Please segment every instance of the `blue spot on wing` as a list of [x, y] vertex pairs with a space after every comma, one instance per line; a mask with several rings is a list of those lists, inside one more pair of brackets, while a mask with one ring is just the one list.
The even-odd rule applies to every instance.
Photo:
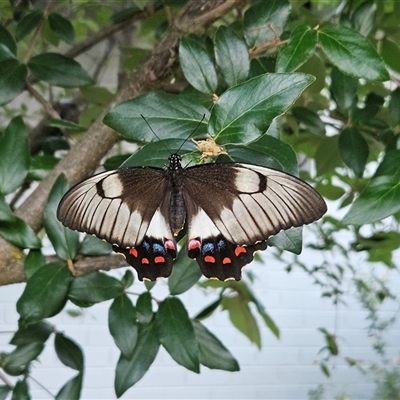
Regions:
[[213, 253], [215, 248], [214, 244], [212, 243], [204, 243], [202, 247], [202, 250], [203, 254], [206, 253]]
[[219, 252], [220, 251], [224, 249], [225, 249], [226, 245], [226, 244], [225, 240], [221, 239], [220, 239], [217, 244], [217, 248]]
[[153, 243], [153, 249], [154, 253], [166, 254], [164, 253], [166, 253], [165, 247], [158, 243]]

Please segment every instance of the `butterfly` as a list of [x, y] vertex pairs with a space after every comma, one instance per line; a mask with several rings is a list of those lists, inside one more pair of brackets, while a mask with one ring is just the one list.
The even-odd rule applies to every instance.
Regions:
[[255, 251], [267, 249], [267, 238], [283, 230], [308, 224], [319, 219], [327, 210], [325, 202], [315, 189], [299, 178], [275, 169], [243, 163], [208, 163], [183, 168], [181, 155], [171, 153], [167, 168], [143, 167], [127, 167], [100, 173], [85, 180], [71, 188], [63, 197], [58, 207], [57, 217], [66, 227], [94, 235], [112, 244], [115, 252], [123, 254], [128, 262], [137, 272], [139, 280], [153, 280], [170, 275], [177, 250], [176, 236], [185, 226], [187, 233], [187, 255], [196, 260], [204, 276], [221, 280], [233, 279], [240, 280], [242, 268], [253, 260]]

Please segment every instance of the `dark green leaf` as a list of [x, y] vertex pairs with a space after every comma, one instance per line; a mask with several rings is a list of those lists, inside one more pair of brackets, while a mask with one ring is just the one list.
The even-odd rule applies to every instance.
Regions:
[[327, 346], [331, 354], [332, 355], [336, 356], [339, 352], [337, 344], [335, 335], [330, 334], [325, 328], [318, 328], [319, 331], [323, 333]]
[[0, 400], [6, 400], [7, 397], [10, 392], [11, 392], [12, 388], [9, 386], [4, 385], [0, 385]]
[[39, 79], [47, 82], [51, 85], [67, 88], [86, 86], [94, 84], [93, 80], [87, 72], [83, 69], [79, 63], [70, 58], [57, 53], [43, 53], [31, 58], [28, 63], [28, 66], [32, 73]]
[[289, 43], [281, 49], [278, 55], [276, 66], [276, 72], [292, 72], [296, 70], [308, 60], [314, 54], [317, 41], [317, 34], [316, 30], [304, 25], [300, 25], [294, 29], [290, 36]]
[[98, 256], [110, 254], [112, 251], [112, 246], [108, 243], [94, 236], [90, 235], [86, 235], [82, 242], [81, 242], [79, 250], [79, 254], [90, 256]]
[[28, 72], [26, 65], [20, 65], [17, 60], [8, 60], [0, 63], [0, 106], [8, 103], [18, 96], [23, 91], [25, 86], [25, 82]]
[[26, 257], [25, 256], [24, 265], [24, 270], [25, 274], [28, 279], [29, 280], [32, 275], [47, 263], [44, 256], [40, 250], [30, 250]]
[[115, 391], [118, 398], [128, 389], [140, 380], [147, 371], [153, 362], [157, 354], [159, 348], [159, 344], [157, 336], [157, 331], [153, 322], [147, 325], [140, 325], [139, 330], [138, 341], [131, 359], [127, 359], [121, 356], [116, 367], [115, 384]]
[[[317, 175], [319, 176], [323, 175], [332, 171], [337, 167], [342, 165], [342, 160], [339, 152], [338, 145], [338, 136], [324, 137], [319, 143], [315, 154], [315, 158], [317, 170]], [[329, 157], [327, 156], [329, 153]]]
[[30, 343], [24, 344], [15, 348], [12, 352], [6, 355], [3, 362], [3, 367], [18, 368], [22, 370], [26, 369], [28, 365], [31, 361], [36, 359], [44, 349], [44, 342], [32, 342]]
[[50, 118], [46, 121], [48, 126], [56, 127], [58, 128], [67, 130], [67, 131], [75, 133], [76, 132], [82, 132], [86, 131], [87, 128], [85, 127], [70, 121], [62, 119]]
[[51, 13], [48, 15], [48, 19], [50, 27], [60, 38], [60, 39], [69, 44], [74, 44], [75, 40], [75, 34], [73, 26], [70, 21], [59, 14], [55, 13]]
[[16, 58], [14, 53], [4, 44], [0, 42], [0, 63], [2, 63], [4, 61], [11, 60], [16, 61]]
[[17, 46], [13, 36], [10, 33], [4, 26], [0, 25], [0, 43], [4, 45], [16, 56], [17, 54]]
[[378, 80], [383, 81], [389, 79], [389, 75], [382, 60], [370, 42], [363, 36], [356, 31], [346, 27], [337, 25], [322, 27], [318, 32], [319, 43], [330, 61], [343, 72], [357, 78], [363, 78], [371, 80]]
[[237, 36], [232, 30], [225, 26], [220, 26], [216, 32], [215, 41], [215, 57], [217, 65], [228, 87], [236, 85], [246, 80], [249, 74], [250, 64], [249, 52], [244, 41]]
[[73, 281], [68, 295], [71, 301], [81, 306], [89, 306], [93, 304], [112, 299], [117, 297], [123, 293], [124, 289], [120, 281], [101, 272], [93, 272], [86, 275], [75, 278]]
[[284, 0], [271, 0], [269, 1], [261, 1], [255, 4], [246, 11], [243, 22], [245, 38], [250, 47], [254, 47], [259, 46], [266, 42], [273, 40], [280, 36], [284, 29], [290, 12], [290, 5], [288, 1]]
[[125, 8], [119, 11], [114, 13], [111, 17], [111, 20], [113, 24], [119, 23], [131, 18], [142, 10], [135, 5], [133, 5], [133, 6]]
[[57, 400], [79, 400], [80, 398], [82, 386], [83, 376], [82, 372], [81, 374], [80, 372], [77, 376], [67, 382], [60, 390], [57, 394], [55, 398]]
[[228, 371], [239, 371], [240, 369], [237, 361], [223, 344], [202, 324], [198, 321], [194, 320], [192, 321], [199, 348], [199, 358], [201, 364], [211, 369], [218, 369]]
[[326, 377], [330, 377], [330, 373], [329, 368], [325, 365], [327, 364], [322, 363], [320, 366], [321, 370]]
[[354, 27], [360, 34], [364, 36], [368, 36], [371, 32], [374, 26], [375, 13], [377, 8], [376, 3], [372, 0], [367, 0], [359, 5], [353, 13], [351, 18]]
[[27, 180], [32, 181], [39, 180], [43, 180], [47, 175], [57, 164], [60, 160], [60, 159], [51, 155], [44, 154], [46, 155], [42, 155], [32, 156], [29, 171], [27, 176]]
[[331, 74], [331, 91], [334, 99], [340, 111], [343, 113], [351, 109], [356, 99], [356, 95], [358, 84], [358, 80], [353, 78], [350, 76], [343, 73], [338, 69], [334, 67]]
[[218, 298], [216, 301], [207, 306], [197, 314], [194, 318], [194, 319], [201, 320], [206, 318], [210, 316], [219, 306], [221, 302], [221, 298]]
[[72, 340], [61, 333], [56, 333], [55, 338], [54, 344], [56, 353], [60, 361], [66, 366], [78, 371], [82, 372], [84, 367], [84, 363], [83, 354], [81, 348]]
[[282, 231], [277, 234], [278, 235], [273, 236], [268, 239], [268, 245], [276, 247], [280, 249], [289, 251], [295, 254], [300, 254], [302, 250], [302, 227], [295, 227], [288, 230]]
[[7, 194], [12, 192], [22, 184], [28, 172], [30, 155], [29, 154], [29, 144], [26, 125], [21, 117], [16, 117], [11, 120], [3, 134], [0, 134], [0, 193]]
[[400, 150], [394, 150], [386, 154], [374, 176], [368, 185], [354, 202], [350, 209], [344, 217], [341, 222], [345, 224], [351, 224], [360, 225], [379, 221], [399, 211], [400, 207]]
[[1, 222], [12, 222], [15, 220], [15, 216], [6, 200], [4, 195], [0, 193], [0, 224], [1, 226]]
[[237, 329], [241, 332], [252, 342], [257, 345], [258, 348], [261, 348], [261, 340], [259, 328], [255, 319], [250, 309], [248, 304], [248, 300], [245, 299], [239, 294], [231, 297], [224, 297], [221, 302], [222, 307], [229, 312], [229, 316], [232, 323]]
[[380, 42], [380, 54], [385, 63], [393, 70], [399, 73], [400, 71], [400, 49], [396, 42], [387, 38], [386, 38]]
[[29, 392], [29, 388], [26, 380], [24, 379], [23, 381], [19, 380], [16, 383], [13, 389], [11, 400], [30, 400], [31, 398]]
[[340, 154], [343, 160], [348, 167], [352, 169], [356, 176], [362, 177], [365, 168], [369, 153], [368, 143], [358, 130], [358, 129], [354, 127], [343, 129], [339, 136], [339, 142], [338, 142]]
[[325, 134], [325, 125], [317, 113], [307, 108], [303, 107], [294, 107], [291, 111], [293, 116], [299, 121], [303, 128], [314, 134], [322, 135]]
[[264, 74], [225, 91], [219, 98], [212, 110], [209, 122], [209, 133], [217, 140], [218, 144], [235, 143], [245, 143], [256, 139], [262, 134], [266, 132], [273, 119], [284, 113], [287, 109], [300, 95], [305, 88], [313, 82], [314, 78], [310, 75], [300, 74]]
[[178, 295], [183, 293], [190, 289], [194, 285], [196, 284], [202, 275], [201, 271], [198, 267], [197, 263], [193, 260], [188, 257], [187, 256], [185, 247], [183, 246], [179, 252], [177, 258], [174, 262], [174, 266], [171, 275], [168, 280], [168, 287], [171, 295]]
[[29, 280], [22, 295], [17, 302], [17, 310], [23, 320], [30, 324], [52, 316], [59, 312], [66, 302], [66, 297], [72, 278], [68, 268], [62, 263], [55, 262], [46, 265], [39, 269]]
[[103, 122], [110, 127], [121, 133], [125, 138], [136, 141], [147, 141], [145, 142], [157, 141], [157, 139], [141, 116], [141, 113], [157, 135], [162, 139], [172, 138], [177, 139], [181, 138], [186, 139], [191, 135], [205, 114], [206, 117], [202, 124], [197, 129], [198, 134], [204, 134], [206, 130], [206, 122], [209, 115], [209, 111], [195, 100], [191, 100], [190, 96], [168, 94], [168, 93], [151, 92], [118, 105], [114, 108], [104, 117]]
[[33, 11], [33, 12], [26, 14], [18, 23], [16, 29], [15, 38], [17, 42], [24, 38], [26, 36], [41, 22], [43, 15], [42, 11]]
[[83, 96], [88, 102], [93, 103], [99, 105], [103, 107], [107, 106], [111, 101], [113, 99], [114, 95], [111, 91], [103, 87], [93, 86], [86, 86], [88, 87], [84, 87], [80, 88], [80, 91]]
[[216, 92], [218, 83], [217, 74], [212, 60], [201, 40], [197, 37], [193, 35], [189, 35], [181, 38], [180, 42], [179, 51], [180, 64], [186, 79], [193, 87], [202, 92], [212, 94]]
[[44, 224], [48, 237], [52, 244], [58, 256], [65, 260], [73, 260], [77, 254], [79, 247], [79, 233], [71, 230], [63, 226], [61, 222], [58, 220], [56, 215], [58, 206], [61, 199], [68, 189], [68, 183], [65, 176], [62, 174], [57, 179], [49, 195], [48, 202], [45, 208], [44, 217]]
[[114, 339], [115, 343], [121, 352], [122, 357], [130, 360], [133, 355], [138, 338], [138, 325], [136, 321], [136, 310], [131, 301], [125, 293], [115, 298], [109, 310], [108, 319], [109, 330]]
[[391, 94], [390, 98], [389, 107], [389, 112], [392, 122], [393, 125], [397, 125], [400, 124], [400, 88], [396, 88]]
[[142, 324], [146, 324], [150, 323], [153, 317], [152, 305], [152, 301], [151, 294], [148, 292], [143, 292], [138, 298], [136, 305], [136, 313], [138, 321]]
[[38, 249], [41, 247], [41, 241], [29, 225], [26, 224], [23, 220], [15, 216], [11, 222], [5, 221], [0, 222], [0, 235], [9, 242], [21, 248]]
[[171, 297], [164, 300], [159, 306], [155, 319], [159, 341], [171, 356], [177, 363], [194, 372], [199, 373], [200, 369], [199, 360], [199, 351], [194, 332], [193, 326], [184, 306], [178, 298]]
[[10, 342], [10, 344], [17, 346], [21, 346], [29, 344], [34, 342], [45, 343], [50, 335], [53, 331], [53, 326], [48, 323], [44, 321], [40, 321], [35, 323], [30, 324], [24, 327], [20, 327], [16, 333], [13, 336]]

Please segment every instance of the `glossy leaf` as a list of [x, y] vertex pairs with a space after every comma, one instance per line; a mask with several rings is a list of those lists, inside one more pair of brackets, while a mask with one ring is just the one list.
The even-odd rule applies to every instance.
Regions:
[[61, 333], [56, 333], [55, 338], [54, 344], [56, 353], [60, 361], [66, 366], [75, 370], [79, 371], [83, 371], [84, 365], [83, 354], [81, 348], [72, 340]]
[[0, 222], [0, 235], [9, 242], [17, 246], [22, 248], [35, 249], [39, 249], [41, 246], [41, 241], [33, 230], [23, 220], [19, 218], [14, 216], [13, 221], [4, 221]]
[[26, 380], [25, 379], [23, 380], [18, 380], [13, 388], [11, 400], [31, 400], [31, 398], [29, 392], [29, 388]]
[[34, 342], [45, 343], [53, 331], [53, 326], [44, 321], [40, 321], [35, 323], [30, 324], [24, 327], [20, 327], [15, 333], [11, 339], [10, 344], [17, 346], [23, 346]]
[[217, 74], [212, 60], [201, 40], [194, 35], [189, 35], [187, 36], [183, 36], [180, 41], [179, 52], [180, 64], [186, 79], [193, 87], [202, 92], [212, 94], [216, 92], [218, 83]]
[[239, 371], [240, 369], [239, 365], [236, 360], [224, 345], [220, 341], [217, 337], [216, 337], [199, 321], [194, 320], [192, 321], [199, 348], [199, 358], [201, 364], [211, 369], [218, 369], [228, 371]]
[[[197, 127], [197, 133], [201, 134], [206, 131], [206, 123], [210, 112], [203, 106], [189, 96], [168, 94], [169, 93], [152, 92], [123, 103], [115, 107], [104, 117], [103, 122], [110, 127], [121, 133], [123, 137], [132, 140], [149, 142], [158, 140], [147, 124], [141, 116], [142, 114], [148, 123], [160, 139], [174, 138], [172, 139], [187, 139]], [[206, 116], [199, 128], [198, 126], [204, 115]]]
[[373, 28], [374, 24], [375, 15], [377, 7], [376, 3], [372, 0], [367, 0], [359, 5], [353, 13], [351, 18], [355, 29], [362, 35], [367, 37], [371, 32]]
[[301, 25], [293, 30], [290, 37], [289, 42], [286, 46], [282, 47], [278, 55], [276, 66], [276, 72], [292, 72], [296, 70], [308, 60], [314, 54], [317, 43], [317, 31], [307, 26]]
[[112, 299], [117, 297], [122, 294], [124, 289], [120, 281], [102, 272], [93, 272], [86, 275], [74, 278], [68, 295], [70, 300], [83, 307], [90, 306], [93, 304]]
[[293, 116], [298, 120], [303, 128], [314, 134], [321, 135], [325, 134], [325, 125], [322, 121], [319, 115], [315, 112], [305, 107], [294, 107], [291, 111]]
[[83, 375], [84, 374], [80, 373], [78, 375], [68, 381], [60, 390], [57, 394], [55, 398], [57, 400], [78, 400], [80, 399], [81, 391], [82, 387]]
[[43, 15], [42, 11], [37, 10], [39, 11], [34, 11], [27, 14], [19, 21], [17, 25], [15, 34], [15, 38], [17, 42], [19, 41], [29, 34], [41, 21], [43, 17]]
[[4, 26], [0, 25], [0, 43], [4, 45], [16, 56], [17, 52], [17, 46], [13, 36], [10, 33]]
[[256, 139], [262, 134], [266, 132], [273, 119], [283, 114], [300, 95], [305, 88], [313, 82], [314, 78], [310, 75], [300, 74], [264, 74], [227, 90], [219, 98], [212, 110], [209, 122], [209, 133], [217, 140], [218, 144], [235, 143], [246, 143]]
[[7, 354], [4, 359], [3, 366], [9, 368], [17, 368], [22, 370], [26, 369], [29, 363], [34, 360], [40, 355], [44, 348], [44, 343], [40, 342], [31, 342], [17, 347], [11, 352]]
[[82, 132], [86, 131], [87, 128], [83, 126], [67, 120], [54, 118], [50, 118], [46, 121], [48, 126], [56, 127], [58, 128], [67, 130], [67, 131], [75, 133], [76, 132]]
[[108, 243], [94, 236], [90, 235], [86, 235], [80, 245], [79, 250], [79, 254], [90, 256], [97, 256], [110, 254], [112, 251], [112, 246]]
[[202, 320], [210, 316], [219, 306], [221, 302], [221, 298], [218, 298], [218, 299], [207, 306], [197, 314], [194, 318], [194, 319], [198, 320]]
[[138, 298], [136, 305], [136, 313], [138, 321], [142, 324], [146, 324], [150, 323], [153, 318], [152, 301], [151, 294], [148, 292], [143, 292]]
[[67, 88], [79, 87], [91, 85], [95, 83], [88, 73], [83, 69], [79, 63], [70, 58], [57, 53], [43, 53], [31, 58], [28, 63], [28, 66], [32, 73], [39, 79], [45, 81], [51, 85]]
[[338, 144], [340, 153], [343, 160], [348, 167], [352, 169], [356, 176], [362, 177], [367, 161], [369, 153], [368, 143], [358, 130], [356, 127], [350, 127], [352, 128], [347, 128], [342, 131], [339, 136], [339, 140]]
[[400, 71], [400, 49], [398, 45], [395, 41], [386, 38], [381, 41], [380, 48], [380, 54], [385, 63], [393, 70], [399, 73]]
[[129, 269], [128, 268], [125, 272], [124, 276], [121, 278], [121, 282], [125, 289], [129, 288], [134, 282], [134, 276], [131, 270]]
[[118, 398], [128, 389], [140, 380], [148, 370], [156, 357], [159, 347], [159, 343], [157, 335], [157, 331], [153, 323], [145, 325], [140, 325], [139, 330], [138, 341], [131, 359], [126, 359], [121, 355], [116, 367], [115, 384], [115, 391]]
[[246, 11], [243, 22], [245, 38], [250, 47], [254, 47], [259, 46], [280, 36], [284, 29], [290, 12], [290, 5], [288, 1], [284, 0], [271, 0], [269, 1], [261, 1], [255, 4]]
[[322, 28], [318, 31], [319, 44], [330, 61], [344, 73], [357, 78], [363, 78], [371, 80], [378, 80], [383, 81], [389, 79], [389, 75], [382, 60], [368, 40], [356, 31], [343, 26], [330, 25]]
[[28, 181], [43, 180], [48, 174], [57, 164], [60, 160], [60, 159], [51, 155], [44, 154], [46, 155], [39, 155], [31, 157], [31, 161], [27, 178]]
[[16, 58], [14, 53], [4, 44], [0, 42], [0, 63], [1, 63], [8, 60], [12, 60], [16, 61]]
[[115, 343], [121, 352], [122, 357], [129, 359], [132, 357], [138, 340], [138, 325], [136, 321], [136, 310], [128, 296], [125, 293], [115, 298], [109, 310], [108, 319], [108, 324], [110, 332], [113, 337]]
[[351, 109], [356, 99], [356, 95], [358, 84], [358, 80], [348, 75], [343, 73], [338, 69], [334, 67], [331, 74], [331, 91], [334, 99], [339, 109], [342, 113], [347, 111]]
[[342, 223], [359, 225], [376, 222], [396, 213], [400, 210], [400, 150], [394, 150], [386, 154], [375, 174], [368, 185], [354, 202], [349, 210], [342, 220]]
[[29, 251], [29, 252], [25, 258], [24, 263], [24, 272], [28, 279], [37, 271], [46, 264], [46, 261], [44, 256], [40, 250], [39, 250], [34, 249]]
[[178, 295], [183, 293], [190, 289], [194, 285], [196, 284], [202, 275], [201, 271], [198, 267], [197, 263], [193, 260], [187, 257], [186, 251], [186, 247], [184, 245], [179, 252], [177, 258], [174, 262], [174, 266], [171, 275], [168, 279], [168, 287], [171, 295]]
[[29, 153], [29, 145], [26, 125], [21, 117], [16, 117], [11, 120], [3, 134], [0, 134], [0, 193], [7, 194], [12, 192], [20, 186], [24, 181], [28, 171], [30, 154]]
[[217, 31], [215, 37], [215, 57], [217, 65], [228, 87], [236, 85], [246, 80], [249, 74], [250, 64], [249, 52], [245, 42], [236, 35], [232, 30], [225, 26], [220, 26]]
[[290, 251], [295, 254], [300, 254], [302, 250], [302, 234], [303, 230], [302, 227], [295, 227], [288, 230], [282, 231], [268, 239], [268, 245], [276, 247], [282, 250]]
[[75, 34], [73, 26], [69, 20], [65, 18], [61, 15], [56, 13], [51, 13], [48, 15], [48, 19], [50, 27], [60, 38], [62, 40], [67, 43], [72, 45], [75, 41]]
[[68, 189], [68, 183], [65, 176], [62, 174], [57, 179], [49, 195], [48, 202], [45, 208], [44, 217], [44, 224], [48, 237], [52, 244], [58, 256], [65, 260], [73, 260], [77, 254], [79, 247], [79, 233], [71, 230], [63, 226], [61, 222], [56, 217], [58, 205], [61, 199]]
[[194, 372], [199, 373], [200, 369], [199, 360], [199, 351], [194, 332], [193, 326], [185, 308], [179, 299], [172, 297], [161, 302], [155, 318], [155, 322], [157, 329], [159, 341], [171, 356], [177, 363]]
[[72, 277], [67, 267], [61, 263], [55, 262], [46, 265], [38, 270], [29, 280], [21, 296], [17, 302], [17, 311], [26, 323], [33, 323], [52, 316], [59, 312], [66, 302], [66, 296], [71, 283]]

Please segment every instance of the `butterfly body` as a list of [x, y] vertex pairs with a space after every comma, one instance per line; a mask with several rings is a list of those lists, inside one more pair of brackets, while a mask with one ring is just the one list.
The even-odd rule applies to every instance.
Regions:
[[326, 211], [325, 203], [319, 194], [305, 182], [289, 174], [265, 167], [239, 163], [214, 163], [182, 168], [180, 155], [172, 154], [165, 169], [149, 167], [131, 167], [100, 173], [82, 182], [70, 189], [60, 202], [57, 215], [60, 221], [69, 228], [93, 234], [113, 244], [114, 251], [122, 253], [137, 272], [140, 280], [169, 276], [177, 251], [175, 237], [183, 228], [186, 221], [188, 257], [196, 259], [205, 277], [223, 280], [230, 279], [240, 280], [242, 267], [251, 262], [255, 251], [266, 249], [268, 238], [282, 230], [310, 223], [320, 218]]

